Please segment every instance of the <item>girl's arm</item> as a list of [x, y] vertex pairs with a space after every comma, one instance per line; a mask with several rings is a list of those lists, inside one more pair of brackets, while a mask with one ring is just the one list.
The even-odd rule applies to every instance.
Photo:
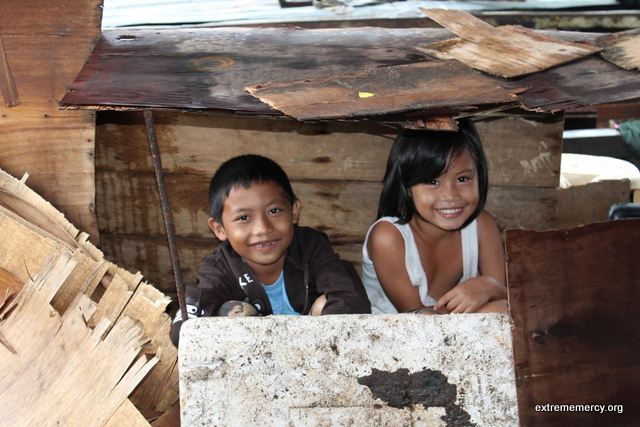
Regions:
[[397, 310], [401, 312], [422, 307], [417, 287], [412, 286], [405, 264], [405, 251], [404, 238], [398, 229], [392, 224], [386, 221], [382, 221], [375, 225], [370, 233], [367, 245], [367, 250], [381, 285], [388, 298]]
[[488, 212], [482, 211], [478, 217], [479, 265], [480, 276], [468, 280], [459, 284], [440, 298], [435, 308], [440, 309], [444, 308], [452, 313], [467, 313], [476, 312], [488, 302], [506, 299], [507, 293], [505, 285], [506, 281], [505, 256], [500, 232], [494, 219]]

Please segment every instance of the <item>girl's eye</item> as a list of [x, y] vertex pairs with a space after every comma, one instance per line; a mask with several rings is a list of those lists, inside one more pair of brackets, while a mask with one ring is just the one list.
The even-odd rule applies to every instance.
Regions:
[[238, 221], [243, 222], [248, 220], [250, 218], [246, 215], [243, 215], [241, 216], [237, 218], [236, 217], [236, 221]]
[[439, 184], [439, 181], [437, 180], [432, 180], [427, 184], [432, 185], [434, 186]]
[[458, 180], [458, 182], [466, 182], [470, 179], [467, 177], [459, 177]]

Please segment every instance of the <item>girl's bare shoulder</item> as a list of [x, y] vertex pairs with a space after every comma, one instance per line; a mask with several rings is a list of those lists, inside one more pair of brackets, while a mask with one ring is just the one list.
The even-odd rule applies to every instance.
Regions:
[[399, 229], [392, 223], [388, 221], [381, 221], [375, 224], [370, 233], [369, 238], [369, 245], [380, 247], [394, 247], [400, 245], [404, 246], [404, 239]]

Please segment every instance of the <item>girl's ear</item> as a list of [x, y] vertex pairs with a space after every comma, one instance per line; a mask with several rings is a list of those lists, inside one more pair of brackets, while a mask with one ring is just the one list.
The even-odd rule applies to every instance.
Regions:
[[300, 199], [296, 199], [292, 207], [293, 217], [293, 222], [294, 224], [298, 224], [302, 207]]
[[209, 218], [208, 220], [208, 224], [209, 228], [213, 231], [216, 236], [220, 241], [224, 241], [227, 240], [227, 236], [223, 226], [222, 223], [218, 222], [214, 219], [213, 218]]

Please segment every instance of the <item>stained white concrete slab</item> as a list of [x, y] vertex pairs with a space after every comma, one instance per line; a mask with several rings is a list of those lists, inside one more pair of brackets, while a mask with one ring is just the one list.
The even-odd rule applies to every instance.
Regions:
[[429, 316], [410, 314], [389, 315], [348, 315], [315, 317], [271, 316], [263, 318], [204, 318], [189, 320], [182, 328], [179, 357], [182, 426], [375, 426], [518, 426], [518, 418], [510, 320], [507, 315], [485, 314]]

